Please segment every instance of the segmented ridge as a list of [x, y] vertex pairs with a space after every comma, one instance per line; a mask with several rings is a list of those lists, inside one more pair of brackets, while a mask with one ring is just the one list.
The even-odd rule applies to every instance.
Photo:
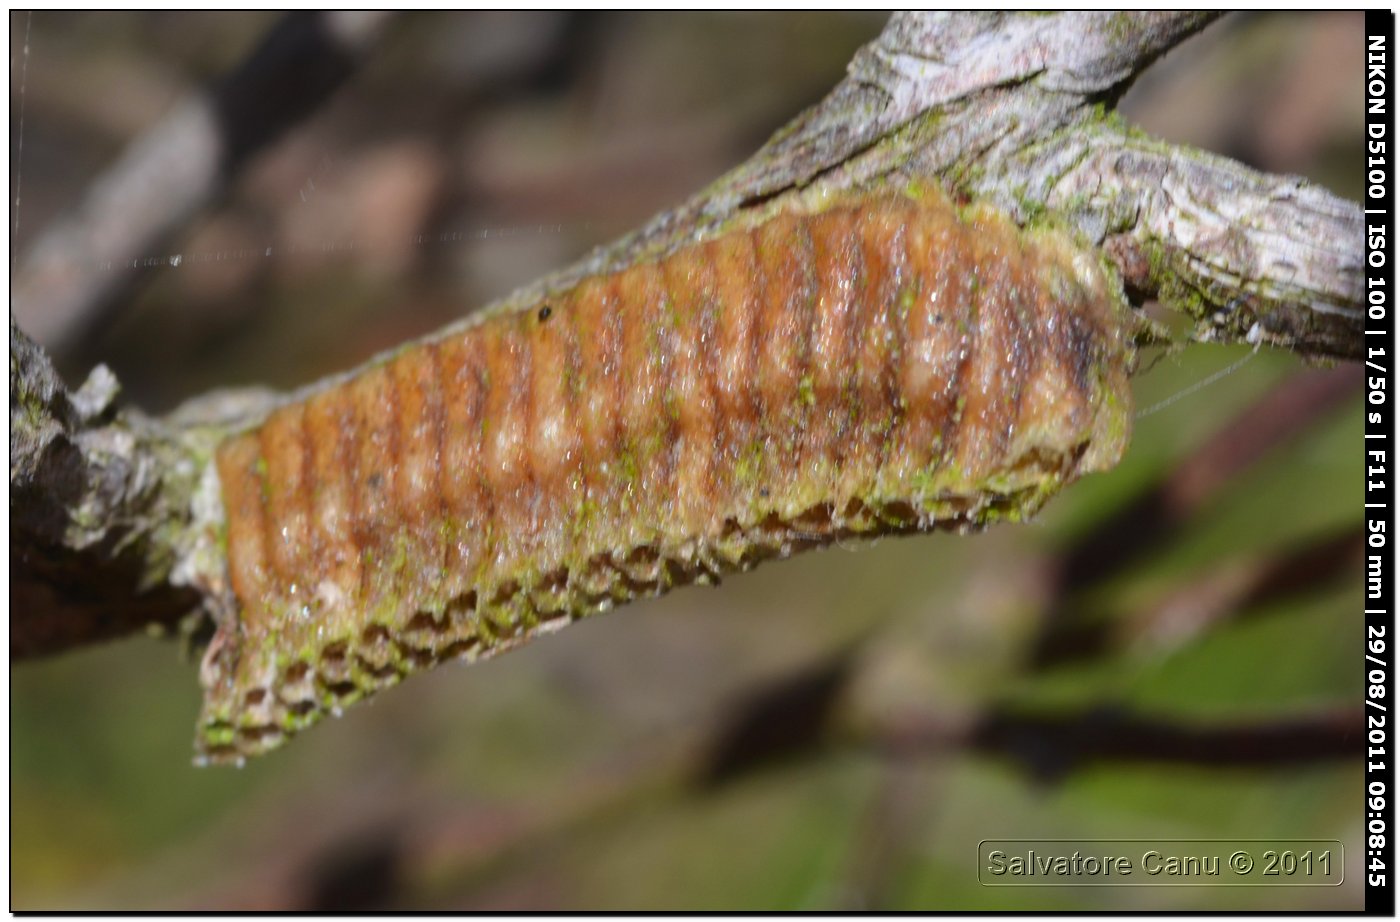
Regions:
[[904, 501], [868, 508], [855, 499], [839, 510], [825, 502], [786, 520], [772, 516], [747, 528], [731, 517], [721, 525], [722, 541], [695, 541], [678, 548], [636, 547], [622, 556], [599, 554], [579, 574], [563, 568], [541, 575], [531, 588], [507, 582], [486, 602], [473, 592], [451, 603], [442, 619], [420, 610], [400, 626], [371, 622], [350, 635], [328, 639], [311, 659], [297, 659], [275, 671], [267, 680], [238, 692], [230, 716], [205, 715], [199, 747], [205, 761], [230, 761], [272, 750], [292, 734], [380, 689], [391, 687], [415, 671], [453, 660], [475, 661], [499, 654], [537, 635], [624, 602], [657, 595], [692, 582], [714, 586], [725, 573], [747, 570], [761, 562], [839, 541], [939, 530], [967, 531], [998, 515], [1017, 517], [1032, 513], [1049, 494], [1030, 487], [1018, 494], [946, 497], [923, 513]]
[[217, 457], [228, 515], [229, 573], [241, 611], [212, 651], [200, 747], [213, 759], [261, 752], [322, 715], [443, 659], [480, 659], [590, 612], [843, 538], [979, 525], [1029, 516], [1063, 483], [1116, 462], [1127, 436], [1128, 323], [1097, 268], [1059, 236], [1023, 234], [995, 211], [973, 208], [962, 214], [933, 193], [862, 200], [811, 214], [782, 214], [756, 228], [685, 248], [659, 262], [592, 279], [545, 303], [400, 353], [349, 381], [275, 412], [260, 429], [226, 441]]

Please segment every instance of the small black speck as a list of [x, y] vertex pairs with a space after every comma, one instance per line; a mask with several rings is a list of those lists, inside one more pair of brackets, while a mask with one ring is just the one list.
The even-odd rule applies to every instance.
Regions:
[[376, 472], [370, 475], [367, 479], [368, 487], [371, 489], [379, 489], [383, 480], [381, 473]]
[[546, 304], [539, 309], [538, 314], [538, 318], [540, 322], [546, 322], [552, 315], [552, 308], [550, 305]]
[[769, 488], [765, 487], [761, 487], [759, 490], [759, 496], [762, 498], [768, 498], [770, 494]]

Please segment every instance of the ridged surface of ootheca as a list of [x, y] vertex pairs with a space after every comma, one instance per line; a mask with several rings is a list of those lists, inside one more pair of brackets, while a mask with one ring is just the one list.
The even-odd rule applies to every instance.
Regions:
[[1114, 465], [1125, 447], [1129, 426], [1130, 318], [1094, 260], [1054, 233], [1024, 233], [990, 208], [956, 209], [938, 192], [852, 199], [813, 213], [787, 214], [613, 275], [596, 277], [523, 313], [500, 316], [405, 352], [271, 416], [259, 429], [229, 439], [216, 456], [226, 509], [229, 575], [239, 612], [220, 626], [202, 672], [207, 693], [198, 743], [202, 755], [224, 760], [267, 750], [320, 716], [440, 660], [483, 657], [592, 612], [838, 539], [1021, 520], [1075, 476]]

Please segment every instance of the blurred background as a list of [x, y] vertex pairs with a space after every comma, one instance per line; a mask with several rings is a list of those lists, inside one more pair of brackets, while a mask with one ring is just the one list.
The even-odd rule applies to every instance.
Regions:
[[[197, 673], [172, 642], [142, 637], [17, 665], [10, 671], [11, 908], [935, 909], [1344, 909], [1361, 907], [1361, 377], [1356, 367], [1313, 368], [1288, 355], [1262, 352], [1234, 375], [1142, 419], [1124, 464], [1073, 487], [1032, 524], [971, 537], [928, 536], [820, 552], [595, 618], [490, 662], [420, 675], [240, 770], [191, 768]], [[882, 15], [428, 13], [393, 17], [357, 33], [360, 52], [327, 80], [326, 96], [211, 182], [207, 196], [126, 262], [106, 264], [57, 231], [109, 166], [200, 94], [256, 60], [269, 35], [297, 34], [277, 13], [10, 13], [12, 214], [22, 278], [29, 249], [47, 233], [105, 292], [98, 310], [60, 316], [36, 288], [15, 301], [20, 325], [47, 343], [73, 386], [100, 360], [113, 368], [135, 405], [162, 412], [214, 386], [303, 384], [445, 324], [633, 227], [735, 165], [839, 79], [853, 50], [879, 33]], [[1125, 116], [1148, 131], [1359, 196], [1362, 131], [1362, 15], [1232, 15], [1156, 64], [1123, 101]], [[1331, 838], [1347, 844], [1341, 888], [984, 889], [974, 869], [980, 839], [1029, 838]], [[1135, 381], [1139, 407], [1151, 407], [1249, 351], [1196, 345], [1159, 361]], [[255, 93], [252, 119], [285, 103], [275, 85]], [[129, 242], [120, 221], [76, 227]]]

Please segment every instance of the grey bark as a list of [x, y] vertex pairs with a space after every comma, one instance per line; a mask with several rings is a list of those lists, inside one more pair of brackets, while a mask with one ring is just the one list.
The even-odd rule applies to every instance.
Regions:
[[[845, 78], [825, 100], [786, 126], [754, 157], [679, 207], [569, 268], [526, 287], [488, 309], [494, 313], [517, 309], [584, 276], [660, 255], [722, 226], [761, 220], [797, 196], [933, 179], [960, 195], [992, 200], [1023, 222], [1052, 222], [1070, 229], [1116, 264], [1130, 294], [1159, 297], [1194, 317], [1197, 340], [1262, 342], [1319, 358], [1355, 358], [1361, 353], [1361, 208], [1297, 177], [1268, 176], [1217, 156], [1152, 140], [1117, 119], [1110, 105], [1151, 61], [1210, 22], [1211, 13], [1086, 13], [1052, 15], [949, 13], [895, 15], [880, 37], [856, 55]], [[219, 436], [255, 421], [282, 398], [260, 392], [210, 395], [159, 421], [111, 408], [116, 383], [101, 369], [74, 395], [64, 390], [42, 352], [11, 325], [12, 576], [34, 590], [11, 618], [14, 656], [47, 651], [133, 629], [145, 620], [171, 622], [173, 611], [224, 595], [218, 492], [208, 461]], [[62, 631], [44, 600], [60, 599], [71, 612]], [[108, 611], [127, 613], [113, 624]]]

